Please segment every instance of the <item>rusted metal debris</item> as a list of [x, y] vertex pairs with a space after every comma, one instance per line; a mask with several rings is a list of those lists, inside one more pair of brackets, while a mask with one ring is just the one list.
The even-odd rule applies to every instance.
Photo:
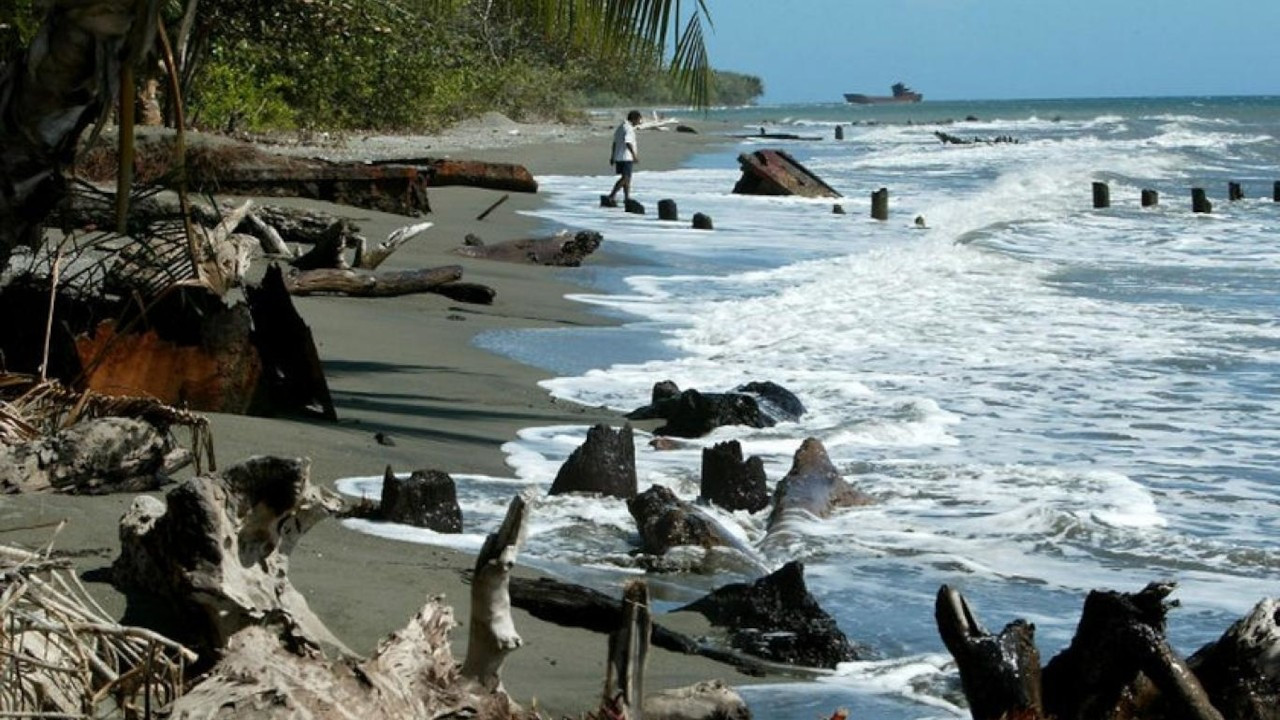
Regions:
[[763, 195], [796, 195], [815, 198], [838, 198], [843, 196], [784, 151], [767, 149], [739, 155], [738, 159], [742, 170], [742, 175], [733, 189], [734, 194]]

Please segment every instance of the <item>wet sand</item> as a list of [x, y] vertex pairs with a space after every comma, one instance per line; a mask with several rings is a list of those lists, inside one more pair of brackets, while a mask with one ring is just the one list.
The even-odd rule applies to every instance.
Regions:
[[[451, 252], [471, 232], [490, 242], [547, 234], [554, 230], [521, 213], [538, 205], [538, 196], [514, 194], [482, 222], [474, 219], [503, 193], [463, 187], [430, 190], [434, 227], [393, 254], [383, 269], [407, 269], [462, 264], [465, 281], [487, 284], [498, 292], [494, 305], [467, 305], [433, 294], [388, 298], [305, 297], [294, 301], [313, 331], [340, 421], [211, 415], [211, 423], [220, 467], [257, 454], [309, 457], [313, 482], [330, 489], [340, 477], [381, 474], [388, 465], [401, 472], [418, 468], [501, 475], [508, 472], [499, 448], [523, 427], [545, 424], [622, 423], [617, 413], [554, 401], [535, 384], [548, 374], [472, 346], [475, 334], [496, 329], [603, 325], [608, 321], [563, 297], [574, 290], [574, 270], [512, 264], [461, 257]], [[292, 555], [290, 576], [323, 621], [356, 652], [369, 653], [380, 638], [404, 625], [427, 597], [443, 594], [461, 625], [454, 634], [453, 651], [459, 661], [465, 653], [469, 590], [460, 575], [474, 560], [468, 555], [359, 534], [330, 519], [308, 532]], [[314, 148], [287, 146], [287, 152], [338, 157], [448, 156], [525, 164], [536, 176], [551, 174], [600, 174], [602, 194], [612, 184], [607, 157], [613, 119], [586, 127], [516, 126], [493, 118], [431, 138], [355, 138]], [[516, 610], [516, 625], [526, 645], [508, 658], [503, 676], [507, 690], [518, 703], [534, 704], [553, 716], [582, 712], [596, 704], [604, 674], [606, 639], [603, 635], [544, 623]], [[30, 496], [0, 499], [0, 541], [35, 546], [50, 541], [50, 528], [14, 529], [68, 520], [53, 546], [76, 555], [78, 567], [91, 572], [108, 566], [117, 553], [116, 523], [133, 498], [126, 496], [89, 498]], [[719, 128], [693, 122], [701, 134], [640, 131], [641, 169], [667, 169], [716, 142]], [[723, 665], [655, 649], [645, 683], [650, 691], [718, 677], [734, 684], [750, 680]], [[366, 237], [376, 242], [411, 219], [361, 209], [274, 198], [266, 203], [312, 206], [355, 219]], [[123, 613], [124, 600], [103, 581], [88, 583], [111, 613]], [[691, 617], [665, 619], [686, 630], [700, 630]], [[378, 443], [377, 433], [391, 437], [393, 446]], [[609, 252], [607, 231], [601, 253]], [[595, 194], [581, 202], [596, 205]]]

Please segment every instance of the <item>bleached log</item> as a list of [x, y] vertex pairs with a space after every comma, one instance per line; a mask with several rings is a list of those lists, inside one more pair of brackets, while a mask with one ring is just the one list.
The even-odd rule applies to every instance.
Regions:
[[15, 445], [0, 445], [0, 492], [60, 492], [74, 494], [97, 494], [122, 491], [135, 492], [157, 488], [169, 475], [190, 462], [190, 454], [176, 446], [169, 434], [142, 420], [114, 417], [108, 417], [80, 422], [54, 435]]
[[366, 247], [366, 243], [362, 238], [357, 247], [355, 259], [353, 266], [360, 269], [375, 270], [396, 250], [404, 244], [422, 234], [435, 223], [423, 222], [402, 227], [390, 233], [386, 241], [371, 249]]
[[304, 271], [288, 276], [285, 281], [290, 294], [297, 295], [328, 294], [340, 294], [365, 297], [387, 297], [428, 292], [441, 285], [458, 280], [462, 277], [462, 267], [454, 265], [417, 270], [377, 272], [359, 269], [318, 269]]
[[509, 576], [525, 536], [528, 505], [523, 497], [517, 496], [512, 499], [503, 522], [497, 532], [488, 535], [477, 558], [471, 588], [471, 614], [467, 655], [461, 670], [462, 675], [476, 681], [487, 690], [499, 692], [502, 688], [500, 673], [506, 657], [524, 643], [514, 627], [509, 590]]
[[256, 213], [250, 212], [245, 218], [245, 222], [248, 224], [259, 241], [263, 252], [268, 255], [292, 257], [294, 254], [280, 234], [274, 227], [267, 223]]

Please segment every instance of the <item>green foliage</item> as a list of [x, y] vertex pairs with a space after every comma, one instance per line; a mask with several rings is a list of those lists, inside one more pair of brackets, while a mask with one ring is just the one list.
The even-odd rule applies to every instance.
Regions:
[[[632, 73], [629, 79], [611, 78], [607, 77], [584, 88], [580, 96], [580, 103], [594, 107], [609, 107], [643, 105], [676, 105], [685, 104], [684, 96], [668, 74], [651, 68], [644, 72]], [[708, 106], [738, 106], [754, 104], [764, 92], [763, 81], [757, 76], [718, 70], [713, 72], [708, 101]]]
[[0, 65], [18, 50], [25, 47], [34, 35], [43, 13], [36, 0], [4, 0], [0, 5]]
[[[433, 129], [493, 109], [517, 119], [562, 118], [585, 92], [612, 93], [620, 98], [640, 97], [660, 85], [666, 103], [709, 97], [700, 22], [706, 12], [698, 0], [682, 31], [679, 0], [257, 0], [200, 0], [197, 22], [179, 47], [188, 47], [188, 116], [197, 127], [258, 129], [295, 127], [382, 130]], [[175, 0], [166, 7], [166, 25], [178, 27], [187, 0]], [[675, 52], [672, 62], [662, 62], [662, 51], [672, 41]]]

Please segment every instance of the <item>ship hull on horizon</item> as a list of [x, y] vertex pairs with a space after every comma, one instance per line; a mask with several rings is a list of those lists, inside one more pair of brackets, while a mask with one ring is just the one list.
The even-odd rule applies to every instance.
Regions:
[[893, 104], [916, 103], [920, 102], [924, 97], [919, 93], [912, 92], [901, 96], [871, 96], [863, 94], [849, 93], [844, 94], [844, 97], [847, 102], [853, 104]]

